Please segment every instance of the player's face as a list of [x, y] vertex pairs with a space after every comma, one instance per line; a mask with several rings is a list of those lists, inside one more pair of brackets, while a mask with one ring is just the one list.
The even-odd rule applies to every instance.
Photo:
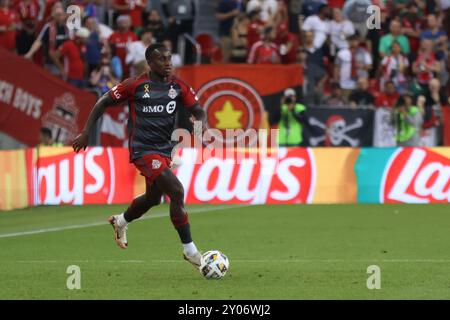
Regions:
[[151, 71], [157, 74], [162, 77], [167, 77], [171, 75], [172, 69], [172, 64], [171, 60], [172, 56], [170, 51], [167, 49], [158, 49], [160, 50], [155, 50], [149, 62], [149, 64]]

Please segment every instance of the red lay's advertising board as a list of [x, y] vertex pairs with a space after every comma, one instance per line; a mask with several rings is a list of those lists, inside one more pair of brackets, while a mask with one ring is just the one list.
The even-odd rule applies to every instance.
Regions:
[[[184, 187], [186, 204], [225, 203], [234, 204], [366, 203], [450, 203], [450, 148], [279, 148], [276, 152], [264, 154], [257, 149], [248, 149], [244, 151], [234, 151], [223, 154], [214, 153], [206, 149], [185, 148], [179, 150], [180, 160], [174, 171]], [[73, 205], [90, 204], [126, 204], [145, 191], [145, 180], [129, 161], [128, 149], [123, 148], [95, 147], [76, 154], [69, 148], [46, 148], [11, 151], [0, 151], [0, 210], [6, 210], [44, 204], [54, 205], [69, 204]]]
[[123, 148], [108, 148], [97, 147], [89, 148], [84, 152], [74, 153], [71, 148], [51, 148], [29, 149], [27, 157], [28, 173], [28, 182], [30, 193], [30, 205], [48, 204], [54, 205], [61, 204], [97, 204], [128, 203], [133, 197], [133, 183], [135, 175], [135, 170], [128, 162], [128, 150]]
[[362, 149], [355, 168], [358, 179], [358, 202], [383, 203], [450, 203], [450, 148], [389, 148], [387, 149]]
[[402, 202], [407, 203], [411, 203], [450, 202], [450, 159], [440, 154], [422, 149], [416, 148], [400, 149], [393, 155], [392, 160], [387, 168], [382, 186], [383, 194], [383, 202], [392, 203]]
[[[217, 157], [211, 156], [200, 149], [182, 149], [181, 154], [182, 163], [176, 170], [177, 176], [183, 184], [185, 191], [186, 202], [194, 204], [207, 203], [242, 203], [251, 204], [302, 203], [311, 203], [314, 193], [315, 175], [314, 158], [310, 149], [292, 148], [282, 148], [274, 155], [261, 158], [257, 152], [235, 152], [232, 157]], [[199, 160], [200, 156], [203, 161]]]

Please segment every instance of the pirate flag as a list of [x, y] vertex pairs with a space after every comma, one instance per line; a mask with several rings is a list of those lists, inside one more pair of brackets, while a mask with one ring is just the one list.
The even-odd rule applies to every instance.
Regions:
[[305, 144], [312, 147], [319, 146], [346, 146], [355, 147], [372, 146], [373, 140], [373, 133], [374, 111], [369, 109], [337, 108], [309, 108], [306, 112], [305, 123], [303, 123], [303, 137]]

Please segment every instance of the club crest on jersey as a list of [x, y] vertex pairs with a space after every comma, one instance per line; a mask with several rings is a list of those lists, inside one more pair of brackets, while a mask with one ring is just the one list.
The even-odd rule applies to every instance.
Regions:
[[168, 93], [168, 95], [171, 99], [175, 99], [177, 96], [178, 95], [176, 90], [175, 90], [172, 85]]
[[159, 160], [155, 159], [153, 159], [152, 162], [152, 169], [159, 169], [161, 166], [161, 162]]
[[144, 85], [144, 89], [145, 95], [144, 93], [143, 98], [150, 98], [149, 89], [150, 91], [150, 86], [147, 84]]

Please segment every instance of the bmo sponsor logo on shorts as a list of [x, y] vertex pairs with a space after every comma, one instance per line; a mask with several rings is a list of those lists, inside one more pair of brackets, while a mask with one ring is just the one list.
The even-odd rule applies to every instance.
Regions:
[[388, 203], [439, 203], [437, 202], [446, 203], [450, 202], [450, 159], [437, 153], [427, 149], [415, 148], [401, 148], [392, 157], [385, 170], [380, 197], [381, 202]]
[[112, 148], [105, 148], [97, 147], [95, 148], [90, 148], [84, 153], [77, 154], [70, 152], [52, 156], [41, 156], [39, 159], [39, 166], [34, 168], [34, 172], [37, 176], [33, 181], [37, 182], [37, 186], [32, 187], [36, 191], [34, 204], [60, 205], [58, 204], [111, 203], [115, 195], [115, 173], [113, 153]]
[[162, 105], [148, 106], [144, 106], [142, 107], [142, 111], [145, 113], [161, 113], [165, 110], [168, 114], [172, 114], [175, 111], [176, 107], [176, 101], [170, 101], [166, 106]]
[[254, 204], [277, 203], [311, 203], [314, 193], [315, 179], [314, 158], [309, 149], [295, 148], [281, 148], [277, 158], [271, 157], [264, 158], [252, 157], [247, 157], [237, 163], [236, 157], [226, 158], [212, 157], [206, 158], [204, 162], [196, 164], [195, 159], [202, 156], [200, 149], [183, 149], [181, 155], [182, 163], [176, 173], [185, 188], [186, 201], [190, 203], [231, 203]]

